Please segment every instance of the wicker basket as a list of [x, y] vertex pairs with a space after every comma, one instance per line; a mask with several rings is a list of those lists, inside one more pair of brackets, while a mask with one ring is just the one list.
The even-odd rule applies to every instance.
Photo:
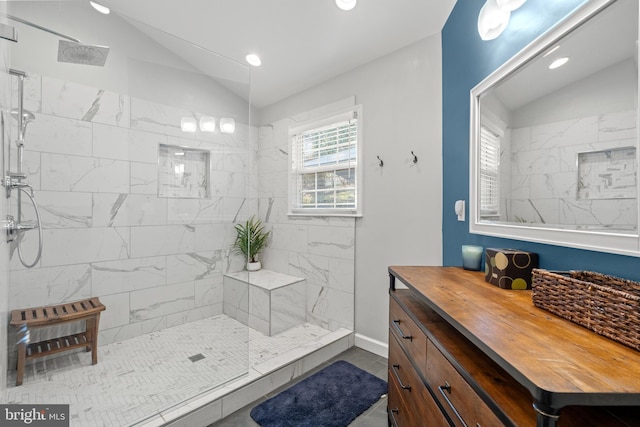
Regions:
[[534, 269], [532, 273], [532, 291], [534, 305], [553, 313], [592, 330], [598, 334], [605, 336], [640, 351], [640, 283], [594, 272], [586, 271], [573, 271], [566, 273], [558, 273], [540, 269]]

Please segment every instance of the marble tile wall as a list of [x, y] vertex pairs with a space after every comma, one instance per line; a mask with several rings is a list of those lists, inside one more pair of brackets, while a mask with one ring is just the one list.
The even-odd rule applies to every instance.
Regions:
[[260, 218], [273, 230], [271, 243], [262, 256], [263, 266], [271, 270], [306, 279], [306, 321], [333, 331], [341, 327], [354, 330], [355, 282], [355, 219], [346, 217], [287, 217], [288, 195], [288, 152], [289, 148], [288, 133], [289, 126], [309, 119], [311, 113], [305, 113], [283, 119], [259, 129], [258, 161], [260, 176], [258, 192]]
[[635, 228], [637, 224], [636, 199], [616, 199], [614, 203], [607, 199], [578, 199], [578, 170], [577, 157], [578, 153], [622, 147], [635, 146], [636, 130], [636, 111], [623, 111], [613, 113], [514, 129], [511, 133], [511, 152], [502, 154], [510, 157], [504, 161], [510, 165], [512, 174], [509, 188], [505, 189], [511, 200], [506, 207], [508, 221], [571, 225], [597, 227], [603, 224], [612, 224], [621, 229]]
[[[10, 262], [9, 308], [29, 307], [98, 296], [107, 308], [101, 318], [99, 344], [106, 344], [172, 326], [222, 313], [222, 277], [225, 272], [239, 270], [244, 263], [228, 252], [235, 235], [233, 222], [248, 217], [253, 203], [247, 200], [250, 171], [249, 144], [250, 127], [237, 121], [235, 135], [182, 133], [179, 119], [186, 115], [198, 117], [198, 113], [36, 74], [29, 76], [25, 86], [25, 107], [36, 114], [36, 119], [27, 127], [25, 166], [41, 212], [44, 246], [41, 262], [33, 269], [23, 269], [14, 252]], [[158, 197], [158, 148], [160, 144], [197, 148], [211, 153], [211, 198], [182, 198]], [[30, 231], [24, 239], [23, 248], [27, 260], [33, 259], [38, 236]], [[27, 219], [35, 217], [28, 207], [24, 212]]]
[[[3, 237], [0, 241], [0, 398], [2, 402], [6, 402], [6, 383], [7, 361], [8, 300], [9, 292], [9, 246]], [[4, 121], [10, 119], [4, 115], [10, 104], [10, 75], [7, 73], [10, 66], [8, 44], [6, 41], [0, 44], [0, 88], [0, 111], [2, 112]], [[7, 203], [5, 197], [0, 197], [0, 220], [5, 220], [7, 213]], [[6, 128], [0, 129], [0, 132], [5, 132], [3, 136], [5, 145], [10, 141]], [[5, 14], [7, 6], [5, 1], [0, 4], [0, 13]], [[2, 147], [2, 152], [0, 152], [0, 161], [5, 162], [5, 153], [6, 147]]]

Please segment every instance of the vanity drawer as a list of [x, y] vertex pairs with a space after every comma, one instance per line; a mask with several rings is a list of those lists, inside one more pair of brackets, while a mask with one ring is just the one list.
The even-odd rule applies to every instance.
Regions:
[[429, 341], [427, 345], [428, 351], [426, 380], [442, 406], [457, 426], [479, 426], [483, 427], [504, 425], [464, 379], [433, 344]]
[[388, 393], [388, 400], [387, 404], [388, 412], [388, 417], [392, 426], [396, 427], [415, 426], [420, 426], [421, 424], [416, 415], [407, 409], [407, 403], [401, 399], [403, 398], [400, 388], [392, 377], [391, 371], [389, 372]]
[[391, 335], [389, 348], [388, 373], [389, 383], [395, 384], [395, 388], [391, 393], [395, 392], [399, 393], [400, 400], [404, 402], [407, 408], [411, 408], [411, 416], [415, 416], [420, 422], [414, 425], [437, 426], [448, 426], [448, 424], [426, 387], [424, 383], [403, 351], [395, 337]]
[[419, 369], [424, 373], [426, 365], [427, 344], [427, 337], [422, 331], [397, 302], [393, 297], [390, 300], [390, 311], [389, 309], [391, 335], [395, 336], [402, 347], [404, 347], [407, 353], [413, 360]]

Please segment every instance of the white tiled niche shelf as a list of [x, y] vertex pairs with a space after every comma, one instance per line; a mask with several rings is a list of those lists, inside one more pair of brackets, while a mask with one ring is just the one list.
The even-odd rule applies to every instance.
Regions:
[[160, 144], [159, 149], [158, 187], [159, 197], [186, 198], [209, 198], [209, 186], [210, 154], [208, 151], [170, 145]]
[[306, 293], [305, 295], [306, 284], [304, 278], [295, 277], [268, 270], [262, 269], [258, 271], [242, 271], [234, 273], [225, 274], [223, 280], [223, 309], [225, 314], [269, 336], [277, 334], [305, 322]]

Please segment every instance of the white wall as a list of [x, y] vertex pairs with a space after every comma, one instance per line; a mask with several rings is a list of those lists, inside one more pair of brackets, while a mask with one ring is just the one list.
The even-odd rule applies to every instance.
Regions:
[[[363, 104], [363, 120], [364, 216], [356, 221], [355, 247], [355, 328], [359, 346], [384, 354], [388, 336], [388, 265], [442, 265], [442, 191], [441, 38], [438, 34], [372, 62], [262, 110], [262, 123], [266, 124], [350, 96], [355, 96], [357, 104]], [[418, 156], [418, 163], [412, 163], [411, 150]], [[380, 168], [376, 156], [380, 156], [384, 161], [384, 167]]]

